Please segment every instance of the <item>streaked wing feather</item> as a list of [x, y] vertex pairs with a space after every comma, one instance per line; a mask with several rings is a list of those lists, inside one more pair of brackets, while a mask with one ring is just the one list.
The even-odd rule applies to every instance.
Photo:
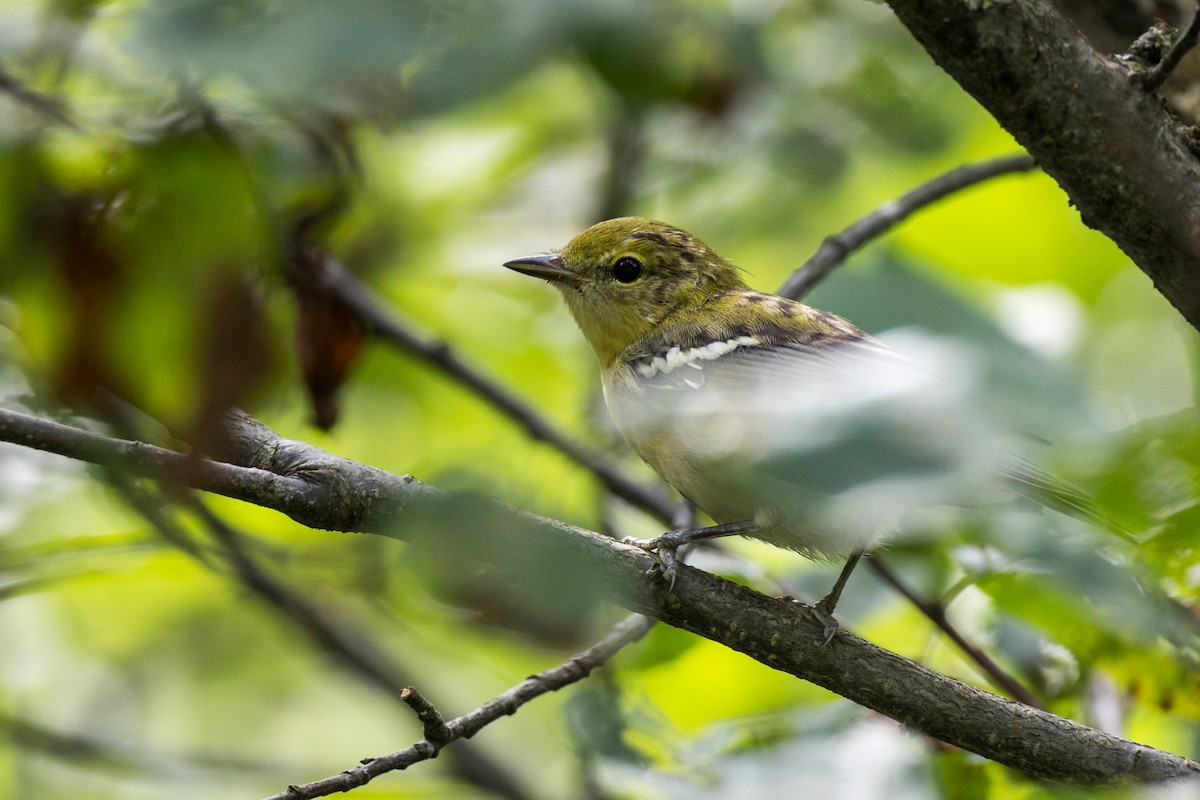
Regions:
[[[756, 386], [765, 382], [780, 389], [809, 390], [857, 385], [873, 372], [907, 371], [918, 372], [909, 361], [873, 338], [840, 339], [820, 344], [783, 342], [765, 344], [743, 344], [713, 359], [699, 356], [677, 358], [675, 364], [647, 375], [648, 369], [634, 372], [638, 384], [648, 390], [695, 389], [705, 386], [714, 387]], [[663, 359], [662, 366], [667, 366], [669, 360]]]

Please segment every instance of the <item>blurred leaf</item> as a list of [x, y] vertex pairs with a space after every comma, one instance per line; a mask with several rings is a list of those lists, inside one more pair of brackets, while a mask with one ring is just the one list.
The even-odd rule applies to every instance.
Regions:
[[1008, 537], [1002, 543], [1012, 559], [1010, 568], [993, 569], [977, 577], [977, 585], [994, 598], [1000, 608], [1042, 628], [1076, 652], [1087, 654], [1120, 641], [1124, 646], [1149, 647], [1160, 638], [1170, 641], [1187, 641], [1191, 634], [1180, 626], [1176, 612], [1150, 582], [1143, 588], [1125, 560], [1096, 546], [1094, 542], [1060, 531], [1054, 536], [1043, 533], [1054, 518], [1043, 519], [1043, 532], [1030, 536], [1031, 531], [1016, 531], [1011, 523], [1000, 530]]
[[568, 727], [580, 750], [591, 758], [614, 759], [639, 764], [645, 761], [637, 751], [630, 747], [624, 739], [625, 730], [628, 724], [624, 716], [621, 694], [617, 685], [601, 676], [596, 680], [588, 681], [571, 694], [565, 709]]
[[1035, 628], [1004, 615], [997, 620], [995, 634], [997, 647], [1021, 675], [1021, 680], [1027, 682], [1041, 697], [1056, 698], [1076, 689], [1080, 676], [1078, 659], [1068, 650], [1039, 634]]
[[431, 4], [428, 41], [436, 43], [424, 50], [414, 66], [406, 88], [414, 110], [428, 114], [444, 113], [461, 103], [469, 102], [501, 89], [507, 84], [547, 58], [556, 54], [557, 38], [554, 23], [562, 11], [558, 4], [543, 2], [517, 2], [513, 0], [463, 0], [459, 2]]
[[314, 425], [323, 430], [330, 430], [336, 423], [339, 413], [337, 394], [358, 359], [366, 339], [366, 332], [360, 319], [328, 289], [303, 282], [296, 286], [297, 307], [295, 339], [301, 373], [310, 397]]
[[785, 129], [772, 138], [770, 154], [780, 171], [803, 183], [818, 186], [830, 185], [843, 178], [850, 159], [843, 143], [826, 132], [803, 125]]
[[446, 600], [473, 609], [485, 622], [515, 630], [537, 640], [566, 645], [579, 645], [581, 635], [594, 630], [609, 588], [582, 551], [564, 537], [548, 536], [535, 522], [492, 501], [461, 494], [422, 502], [422, 507], [405, 514], [400, 523], [410, 544], [409, 554], [429, 582]]
[[221, 0], [185, 0], [181, 2], [152, 4], [139, 18], [132, 43], [179, 80], [233, 78], [275, 102], [298, 103], [302, 109], [357, 115], [395, 113], [401, 97], [400, 70], [416, 54], [429, 18], [428, 4], [414, 0], [340, 0], [334, 3], [311, 0], [228, 2]]
[[[843, 703], [825, 708], [790, 736], [781, 736], [772, 731], [753, 747], [729, 746], [728, 736], [740, 739], [748, 729], [763, 728], [763, 720], [752, 720], [714, 732], [683, 757], [686, 769], [670, 773], [647, 774], [645, 782], [667, 797], [709, 798], [795, 796], [809, 792], [830, 800], [872, 798], [926, 798], [933, 789], [918, 743], [888, 722], [878, 720], [850, 726], [854, 713]], [[871, 753], [871, 769], [861, 769], [862, 753]]]
[[697, 638], [679, 629], [659, 624], [654, 627], [632, 653], [626, 656], [626, 663], [641, 669], [655, 666], [665, 662], [670, 662], [697, 644]]
[[955, 749], [950, 749], [939, 753], [933, 764], [938, 776], [945, 800], [982, 800], [992, 796], [990, 791], [992, 784], [989, 773], [984, 762], [963, 751]]
[[199, 382], [202, 390], [191, 431], [190, 441], [198, 455], [219, 453], [226, 438], [225, 415], [230, 410], [245, 405], [262, 387], [273, 362], [270, 333], [259, 302], [252, 287], [243, 280], [218, 270], [215, 283], [209, 287], [201, 346]]
[[638, 108], [666, 101], [682, 102], [714, 116], [722, 116], [755, 78], [760, 77], [761, 67], [755, 37], [747, 27], [708, 15], [692, 4], [673, 2], [647, 4], [624, 0], [606, 4], [571, 3], [574, 14], [567, 18], [569, 40], [601, 78], [624, 103]]
[[109, 395], [122, 396], [126, 394], [110, 351], [105, 348], [112, 340], [117, 323], [115, 301], [121, 286], [121, 268], [104, 236], [109, 204], [87, 196], [67, 200], [62, 222], [65, 243], [60, 268], [67, 295], [67, 311], [70, 332], [58, 369], [58, 391], [63, 399], [86, 409], [104, 409]]
[[826, 94], [861, 118], [871, 129], [888, 131], [882, 144], [902, 150], [930, 153], [940, 151], [947, 146], [952, 135], [947, 122], [929, 113], [929, 105], [899, 78], [885, 57], [879, 55], [865, 58], [853, 72], [845, 76], [841, 85], [825, 89]]
[[1087, 405], [1073, 376], [1009, 339], [992, 319], [961, 296], [895, 258], [884, 258], [842, 273], [818, 287], [811, 298], [813, 304], [851, 319], [869, 332], [877, 334], [892, 329], [913, 328], [939, 335], [964, 347], [962, 368], [977, 374], [980, 383], [971, 399], [980, 404], [979, 410], [995, 425], [1020, 433], [1047, 438], [1073, 437], [1089, 429]]

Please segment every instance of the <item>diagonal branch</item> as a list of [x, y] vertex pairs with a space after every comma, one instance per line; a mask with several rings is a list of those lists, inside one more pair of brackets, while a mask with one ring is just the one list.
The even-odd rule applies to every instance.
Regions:
[[405, 689], [405, 698], [426, 726], [426, 738], [403, 750], [387, 755], [363, 760], [362, 764], [330, 777], [304, 785], [293, 785], [266, 800], [306, 800], [356, 788], [385, 773], [404, 769], [414, 764], [436, 757], [444, 745], [463, 738], [469, 738], [492, 722], [516, 712], [520, 707], [542, 695], [566, 687], [587, 677], [591, 672], [605, 663], [622, 648], [642, 638], [654, 624], [654, 619], [638, 614], [631, 614], [619, 623], [600, 641], [558, 666], [534, 675], [471, 712], [445, 723], [431, 704], [411, 688]]
[[[1146, 782], [1200, 777], [1199, 764], [994, 695], [938, 673], [841, 630], [826, 647], [825, 624], [805, 606], [768, 597], [714, 575], [681, 565], [673, 588], [650, 574], [654, 556], [596, 533], [490, 502], [485, 505], [486, 517], [471, 517], [460, 524], [487, 524], [489, 531], [506, 532], [519, 547], [541, 552], [570, 548], [616, 603], [735, 649], [770, 667], [817, 684], [932, 737], [1040, 778], [1090, 785], [1129, 780]], [[303, 523], [328, 529], [338, 520], [355, 520], [357, 525], [342, 530], [372, 531], [400, 538], [408, 531], [401, 523], [413, 520], [452, 495], [405, 476], [397, 476], [334, 457], [313, 446], [285, 440], [243, 414], [230, 417], [232, 457], [247, 461], [238, 446], [252, 446], [257, 461], [307, 475], [305, 504], [291, 499], [284, 509], [279, 493], [269, 492], [251, 502], [284, 511]], [[322, 506], [331, 486], [354, 483], [363, 468], [373, 475], [380, 497], [341, 492], [341, 499], [362, 502], [360, 508], [328, 511]], [[23, 433], [25, 423], [36, 418], [0, 410], [0, 439], [35, 447], [36, 436]], [[210, 474], [230, 477], [229, 492], [219, 481], [207, 480], [206, 490], [245, 496], [244, 485], [227, 473], [254, 470], [223, 463], [224, 470]], [[94, 450], [103, 452], [109, 466], [120, 468], [122, 461], [96, 445], [95, 434], [86, 434]], [[109, 450], [129, 454], [132, 443], [110, 440]], [[68, 438], [69, 426], [59, 426], [58, 439]], [[179, 473], [185, 481], [196, 471]]]
[[182, 485], [274, 509], [309, 527], [326, 530], [377, 532], [391, 510], [402, 509], [415, 495], [441, 493], [413, 479], [328, 454], [303, 443], [285, 440], [244, 414], [233, 415], [226, 462], [201, 459], [145, 443], [118, 439], [6, 409], [0, 409], [0, 440], [123, 471], [136, 476], [175, 481]]
[[787, 279], [777, 293], [795, 299], [804, 296], [852, 253], [920, 210], [953, 193], [1000, 175], [1031, 170], [1036, 166], [1031, 156], [1019, 154], [961, 166], [942, 174], [911, 190], [897, 199], [887, 202], [841, 231], [824, 239], [816, 253]]
[[79, 128], [70, 117], [64, 104], [58, 99], [44, 95], [30, 88], [4, 69], [0, 67], [0, 92], [10, 95], [18, 102], [61, 125], [74, 129]]
[[989, 655], [966, 639], [950, 622], [941, 603], [922, 598], [900, 580], [899, 576], [876, 557], [867, 562], [874, 572], [922, 613], [990, 677], [993, 681], [1013, 698], [1026, 705], [1037, 708], [1043, 707], [1028, 689], [1001, 668]]

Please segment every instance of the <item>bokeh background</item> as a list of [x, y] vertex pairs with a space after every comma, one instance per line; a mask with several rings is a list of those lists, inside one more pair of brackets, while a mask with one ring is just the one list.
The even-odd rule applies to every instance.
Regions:
[[[595, 220], [635, 212], [688, 228], [744, 268], [756, 289], [774, 290], [830, 235], [903, 192], [959, 164], [1018, 152], [1016, 144], [927, 57], [883, 5], [852, 0], [566, 0], [181, 0], [0, 2], [0, 404], [119, 435], [212, 452], [219, 409], [236, 403], [281, 432], [353, 459], [617, 535], [654, 535], [663, 525], [607, 496], [597, 479], [429, 361], [376, 338], [305, 277], [305, 265], [333, 257], [374, 292], [393, 319], [515, 393], [553, 425], [650, 480], [606, 422], [593, 358], [553, 290], [499, 267], [506, 259], [554, 249]], [[249, 585], [227, 556], [235, 551], [381, 657], [450, 716], [465, 712], [598, 638], [622, 611], [535, 591], [554, 564], [537, 563], [516, 588], [479, 578], [469, 552], [489, 534], [485, 518], [452, 544], [311, 531], [276, 513], [209, 496], [202, 509], [66, 459], [0, 444], [0, 796], [18, 798], [258, 797], [328, 775], [421, 738], [412, 712]], [[1064, 518], [1015, 509], [974, 528], [900, 539], [883, 557], [923, 597], [945, 603], [951, 622], [1053, 711], [1194, 758], [1198, 750], [1196, 494], [1195, 334], [1109, 240], [1085, 228], [1054, 182], [1037, 172], [998, 177], [929, 208], [853, 257], [809, 298], [872, 332], [916, 326], [959, 343], [982, 362], [1009, 365], [989, 397], [1039, 429], [1046, 466], [1085, 490], [1138, 544]], [[698, 638], [659, 626], [602, 672], [491, 726], [469, 743], [485, 778], [446, 755], [355, 791], [357, 798], [1039, 797], [1056, 791], [911, 733], [837, 697]], [[990, 680], [908, 601], [860, 570], [838, 614], [858, 634], [944, 672], [990, 688]], [[695, 561], [775, 594], [819, 597], [837, 568], [743, 541]]]

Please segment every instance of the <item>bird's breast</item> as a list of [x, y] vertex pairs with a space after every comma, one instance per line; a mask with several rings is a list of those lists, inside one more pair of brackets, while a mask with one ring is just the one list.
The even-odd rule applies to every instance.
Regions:
[[[700, 371], [691, 383], [678, 382], [668, 389], [638, 374], [634, 368], [626, 366], [607, 374], [604, 383], [605, 400], [614, 422], [632, 449], [667, 482], [717, 521], [730, 522], [756, 518], [761, 510], [761, 502], [735, 477], [740, 465], [748, 462], [747, 455], [759, 449], [754, 419], [732, 399], [705, 384]], [[689, 369], [683, 362], [679, 362], [680, 369]], [[673, 356], [663, 356], [668, 363]]]

